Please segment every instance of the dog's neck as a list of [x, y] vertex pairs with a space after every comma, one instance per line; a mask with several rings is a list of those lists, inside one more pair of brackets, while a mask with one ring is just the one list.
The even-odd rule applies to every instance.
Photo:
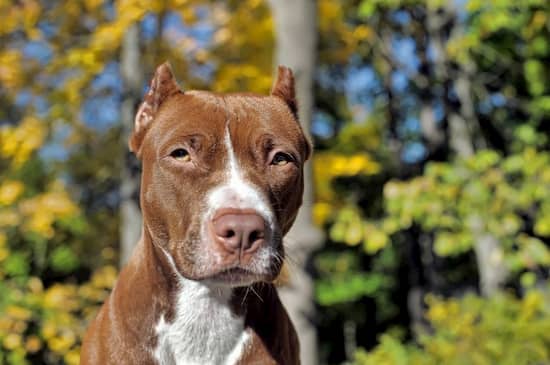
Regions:
[[[204, 283], [187, 279], [178, 272], [171, 258], [162, 247], [155, 245], [146, 229], [127, 270], [132, 280], [134, 289], [139, 291], [150, 290], [150, 293], [142, 293], [141, 297], [149, 298], [152, 306], [140, 306], [151, 313], [141, 313], [141, 318], [150, 318], [156, 341], [150, 349], [154, 358], [162, 365], [193, 364], [234, 364], [240, 357], [247, 344], [248, 334], [245, 328], [245, 315], [233, 303], [237, 302], [232, 288], [208, 285]], [[148, 277], [140, 277], [140, 272]]]

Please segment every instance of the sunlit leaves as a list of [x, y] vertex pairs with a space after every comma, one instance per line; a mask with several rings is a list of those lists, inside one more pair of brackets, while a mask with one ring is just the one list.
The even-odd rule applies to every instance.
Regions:
[[0, 157], [9, 158], [15, 166], [19, 166], [29, 159], [30, 155], [41, 146], [46, 136], [46, 131], [44, 123], [35, 117], [29, 116], [21, 121], [19, 125], [12, 127], [7, 126], [0, 128]]
[[328, 254], [321, 255], [316, 258], [316, 266], [324, 278], [319, 280], [316, 285], [316, 294], [317, 300], [321, 305], [328, 306], [353, 302], [365, 296], [376, 297], [380, 297], [380, 291], [385, 289], [391, 285], [393, 281], [390, 277], [380, 272], [374, 273], [362, 272], [359, 267], [358, 256], [349, 251], [337, 254]]
[[8, 180], [3, 182], [0, 186], [0, 206], [5, 205], [9, 205], [13, 203], [20, 195], [24, 191], [24, 186], [22, 182], [12, 180]]
[[244, 90], [265, 93], [271, 88], [274, 39], [273, 32], [273, 22], [267, 2], [255, 0], [246, 1], [232, 2], [225, 4], [216, 4], [211, 7], [212, 17], [215, 23], [215, 32], [213, 38], [214, 43], [207, 55], [201, 56], [201, 52], [197, 52], [198, 60], [202, 63], [209, 62], [215, 64], [215, 70], [211, 86], [214, 90], [223, 92]]
[[528, 87], [530, 92], [533, 96], [539, 96], [544, 93], [546, 87], [545, 82], [545, 69], [541, 61], [534, 59], [528, 59], [524, 64], [524, 71], [525, 77], [528, 83]]
[[[56, 284], [45, 289], [42, 282], [38, 277], [29, 277], [21, 287], [17, 288], [0, 286], [0, 292], [4, 296], [0, 304], [1, 315], [0, 320], [0, 359], [9, 359], [8, 364], [15, 364], [26, 363], [24, 359], [27, 354], [44, 353], [50, 361], [63, 362], [67, 364], [78, 364], [79, 360], [81, 337], [90, 317], [97, 310], [97, 306], [105, 299], [116, 278], [116, 270], [112, 267], [107, 266], [95, 272], [90, 282], [80, 286], [68, 284]], [[14, 353], [20, 357], [19, 362], [13, 362]]]
[[390, 182], [385, 186], [386, 211], [391, 222], [398, 222], [401, 229], [407, 229], [413, 221], [425, 230], [435, 232], [434, 248], [436, 253], [443, 256], [447, 256], [469, 251], [477, 238], [473, 235], [479, 222], [483, 225], [482, 230], [500, 238], [507, 253], [514, 262], [513, 268], [517, 270], [523, 267], [533, 268], [538, 265], [547, 266], [546, 259], [549, 251], [539, 240], [525, 234], [530, 229], [517, 213], [529, 214], [535, 219], [534, 232], [542, 236], [547, 232], [547, 205], [550, 200], [550, 191], [549, 168], [550, 156], [546, 153], [527, 148], [523, 153], [502, 159], [493, 151], [483, 151], [469, 159], [452, 164], [429, 164], [424, 175], [406, 182]]
[[352, 273], [342, 278], [336, 277], [329, 277], [328, 279], [319, 281], [316, 288], [316, 294], [318, 303], [327, 306], [341, 303], [352, 302], [359, 299], [364, 296], [374, 296], [386, 283], [388, 277], [374, 273]]
[[471, 295], [458, 299], [443, 299], [431, 296], [426, 299], [428, 307], [426, 317], [433, 332], [421, 334], [418, 345], [408, 345], [401, 343], [400, 339], [386, 334], [382, 337], [379, 345], [370, 354], [360, 350], [354, 363], [358, 365], [385, 364], [390, 365], [483, 364], [524, 365], [540, 363], [547, 363], [550, 358], [550, 337], [547, 332], [550, 327], [550, 315], [547, 303], [548, 299], [543, 292], [530, 291], [522, 300], [508, 294], [500, 294], [490, 299], [484, 299]]

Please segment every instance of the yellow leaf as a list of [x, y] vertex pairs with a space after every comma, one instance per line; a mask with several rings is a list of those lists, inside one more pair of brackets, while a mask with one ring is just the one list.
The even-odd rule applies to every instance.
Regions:
[[325, 224], [331, 215], [334, 210], [333, 206], [330, 204], [322, 202], [318, 202], [314, 204], [313, 209], [313, 219], [315, 223], [319, 226], [321, 226]]
[[15, 319], [22, 320], [27, 320], [32, 316], [32, 312], [29, 310], [25, 308], [13, 305], [10, 305], [5, 309], [5, 313], [11, 317]]
[[8, 49], [0, 53], [0, 85], [5, 86], [6, 90], [15, 89], [19, 88], [19, 87], [23, 81], [24, 76], [24, 72], [21, 66], [23, 57], [19, 50]]
[[20, 334], [13, 333], [9, 333], [4, 339], [2, 343], [4, 347], [8, 350], [14, 350], [17, 348], [21, 347], [22, 343], [22, 339]]
[[20, 196], [24, 189], [24, 185], [20, 181], [8, 180], [0, 185], [0, 205], [9, 205], [13, 203]]
[[61, 331], [58, 336], [53, 337], [48, 340], [48, 347], [53, 351], [57, 353], [64, 354], [72, 347], [76, 340], [76, 336], [74, 332], [70, 330], [66, 329]]
[[46, 290], [44, 297], [44, 307], [52, 309], [63, 309], [67, 311], [73, 310], [78, 307], [77, 294], [77, 290], [73, 285], [69, 285], [55, 284]]
[[32, 293], [41, 293], [43, 290], [43, 284], [40, 278], [36, 277], [32, 277], [28, 280], [27, 285], [28, 287]]
[[31, 154], [33, 152], [41, 146], [46, 136], [46, 132], [45, 125], [40, 120], [33, 116], [26, 116], [17, 127], [8, 127], [0, 129], [0, 154], [8, 158], [12, 158], [12, 163], [18, 166], [27, 161]]
[[364, 243], [363, 241], [364, 248], [367, 253], [373, 254], [377, 252], [388, 244], [389, 240], [388, 236], [384, 232], [380, 230], [376, 227], [370, 224], [366, 224], [364, 230]]
[[39, 337], [36, 336], [36, 335], [32, 335], [28, 337], [27, 338], [25, 342], [25, 347], [26, 351], [30, 353], [34, 353], [38, 351], [42, 348], [42, 342]]
[[20, 222], [20, 218], [14, 211], [8, 210], [1, 210], [0, 213], [0, 227], [6, 227], [18, 225]]
[[64, 355], [64, 359], [67, 364], [68, 365], [78, 365], [80, 362], [80, 348], [76, 348], [69, 351]]
[[57, 327], [53, 321], [47, 321], [45, 322], [44, 322], [41, 329], [41, 333], [44, 339], [48, 340], [49, 339], [56, 335], [57, 331]]

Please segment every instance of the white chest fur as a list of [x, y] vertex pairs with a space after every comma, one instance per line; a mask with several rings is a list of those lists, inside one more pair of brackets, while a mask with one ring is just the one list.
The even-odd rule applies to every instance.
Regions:
[[174, 320], [168, 324], [162, 315], [155, 328], [157, 335], [157, 345], [153, 353], [160, 365], [216, 365], [220, 364], [233, 365], [238, 361], [247, 343], [249, 335], [244, 328], [244, 318], [234, 315], [229, 306], [231, 289], [212, 289], [200, 283], [180, 278], [180, 289], [178, 295]]

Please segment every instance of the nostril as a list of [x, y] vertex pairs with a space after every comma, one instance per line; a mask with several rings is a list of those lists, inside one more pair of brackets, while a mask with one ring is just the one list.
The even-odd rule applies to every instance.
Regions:
[[264, 232], [259, 230], [255, 230], [251, 232], [249, 236], [249, 241], [251, 244], [259, 240], [264, 238]]
[[230, 229], [228, 230], [227, 230], [224, 236], [224, 238], [231, 238], [235, 236], [236, 234], [236, 232], [234, 230]]

